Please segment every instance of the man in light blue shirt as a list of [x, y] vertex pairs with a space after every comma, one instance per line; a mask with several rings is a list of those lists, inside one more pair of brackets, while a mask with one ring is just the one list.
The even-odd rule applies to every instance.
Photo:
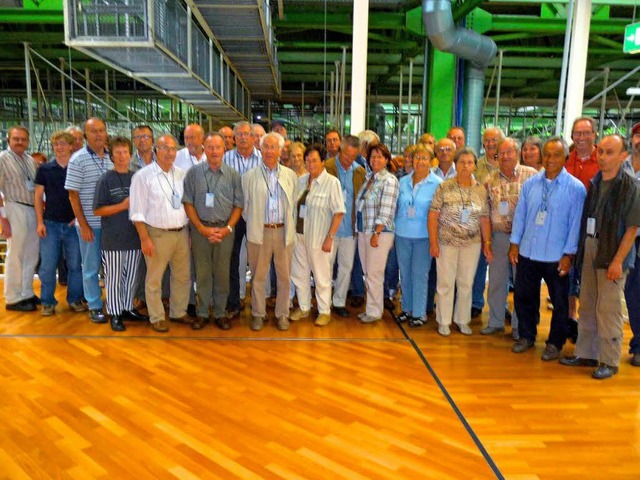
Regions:
[[514, 216], [510, 240], [509, 259], [517, 268], [514, 301], [519, 321], [519, 339], [512, 347], [513, 353], [522, 353], [534, 346], [537, 333], [537, 321], [539, 317], [540, 283], [544, 278], [554, 307], [549, 336], [542, 358], [546, 361], [557, 359], [568, 336], [568, 295], [569, 283], [568, 274], [578, 246], [581, 216], [587, 191], [580, 181], [568, 173], [564, 167], [569, 153], [568, 144], [560, 137], [551, 137], [543, 146], [543, 171], [527, 180], [523, 185]]

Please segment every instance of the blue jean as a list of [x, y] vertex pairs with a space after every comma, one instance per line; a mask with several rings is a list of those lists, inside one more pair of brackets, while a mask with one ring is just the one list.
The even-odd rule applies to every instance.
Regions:
[[385, 268], [384, 293], [385, 297], [390, 297], [398, 290], [399, 278], [399, 270], [395, 244], [390, 249]]
[[68, 271], [67, 278], [67, 303], [74, 303], [80, 301], [83, 295], [82, 268], [78, 235], [75, 228], [64, 222], [51, 221], [44, 219], [47, 236], [40, 239], [40, 251], [41, 259], [38, 274], [41, 281], [41, 300], [44, 305], [55, 305], [59, 302], [55, 299], [56, 281], [56, 270], [63, 251]]
[[102, 309], [103, 305], [102, 296], [102, 290], [99, 285], [99, 273], [101, 265], [101, 228], [93, 228], [94, 238], [93, 242], [87, 242], [81, 239], [80, 228], [76, 227], [79, 240], [81, 257], [82, 257], [82, 274], [85, 299], [87, 300], [89, 309], [93, 310], [98, 309]]
[[486, 259], [483, 253], [481, 252], [474, 280], [472, 292], [472, 307], [482, 310], [485, 304], [484, 296], [484, 292], [486, 285], [487, 264]]
[[[630, 348], [629, 353], [633, 354], [640, 353], [640, 303], [638, 299], [640, 299], [640, 257], [636, 254], [634, 267], [628, 271], [624, 292], [629, 317], [629, 321], [633, 336], [630, 342]], [[640, 247], [640, 238], [636, 238], [636, 252]]]
[[400, 272], [402, 291], [402, 311], [411, 313], [413, 317], [423, 317], [426, 313], [427, 293], [429, 273], [431, 265], [431, 257], [429, 253], [429, 238], [423, 238], [415, 239], [396, 236], [395, 242], [397, 258]]
[[351, 274], [351, 297], [364, 297], [365, 291], [362, 266], [356, 241], [356, 250], [355, 250], [353, 266]]
[[435, 308], [435, 295], [437, 287], [437, 282], [436, 259], [432, 258], [429, 272], [428, 281], [427, 297], [427, 301], [426, 312], [434, 312]]

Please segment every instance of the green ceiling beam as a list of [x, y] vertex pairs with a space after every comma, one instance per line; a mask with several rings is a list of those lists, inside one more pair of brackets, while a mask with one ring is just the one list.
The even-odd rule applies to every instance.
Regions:
[[[282, 74], [311, 73], [324, 73], [324, 64], [294, 64], [280, 63], [280, 71]], [[380, 75], [388, 73], [389, 67], [384, 65], [367, 65], [367, 74]], [[333, 68], [333, 64], [328, 64], [326, 70], [328, 75]], [[347, 72], [351, 72], [351, 67], [347, 65]]]
[[456, 22], [460, 20], [470, 13], [474, 9], [484, 3], [484, 0], [468, 0], [461, 4], [458, 4], [457, 8], [453, 9], [453, 18]]
[[[502, 34], [490, 35], [490, 38], [496, 42], [506, 42], [516, 40], [523, 40], [541, 37], [547, 37], [550, 35], [547, 33], [533, 33], [524, 32], [520, 33], [514, 33]], [[564, 35], [564, 32], [557, 32], [557, 35]]]
[[53, 10], [28, 10], [16, 8], [0, 8], [0, 24], [63, 24], [64, 18], [61, 11]]
[[[414, 41], [393, 40], [388, 37], [385, 42], [373, 42], [371, 41], [368, 43], [369, 51], [386, 50], [395, 51], [416, 48], [418, 44]], [[278, 49], [297, 49], [324, 50], [325, 44], [321, 42], [286, 40], [277, 40]], [[327, 42], [326, 47], [329, 50], [341, 50], [343, 46], [347, 47], [348, 51], [350, 51], [352, 46], [350, 42]], [[2, 43], [2, 39], [0, 37], [0, 43]]]
[[[282, 20], [277, 19], [273, 22], [276, 28], [295, 28], [324, 29], [325, 21], [325, 17], [323, 12], [291, 12], [285, 14], [285, 18]], [[401, 30], [405, 28], [405, 15], [403, 14], [389, 12], [379, 13], [371, 12], [369, 15], [369, 29], [396, 29]], [[327, 27], [332, 26], [345, 27], [352, 28], [352, 15], [349, 13], [332, 13], [327, 15], [326, 20]]]
[[42, 43], [51, 45], [58, 43], [62, 44], [64, 41], [64, 34], [62, 31], [58, 33], [52, 32], [41, 32], [25, 31], [21, 32], [17, 31], [13, 31], [9, 32], [0, 32], [0, 45], [12, 44], [13, 43], [28, 42], [33, 44]]
[[[342, 61], [342, 52], [327, 52], [326, 57], [323, 52], [278, 51], [278, 58], [279, 62], [302, 63], [324, 63], [325, 61], [332, 64], [336, 61]], [[367, 58], [369, 63], [374, 64], [387, 65], [399, 63], [403, 57], [399, 54], [369, 53]], [[351, 54], [347, 52], [346, 59], [347, 63], [351, 63]]]
[[[528, 53], [553, 54], [562, 54], [564, 50], [563, 47], [552, 47], [530, 46], [504, 46], [500, 49], [505, 52]], [[612, 49], [596, 48], [589, 48], [589, 54], [604, 55], [614, 55], [622, 52], [622, 48], [613, 50]]]
[[[548, 18], [542, 19], [529, 16], [519, 16], [497, 15], [492, 17], [491, 31], [508, 31], [519, 32], [524, 31], [557, 33], [566, 31], [566, 19], [557, 18], [553, 19]], [[624, 27], [631, 21], [624, 19], [610, 19], [606, 20], [591, 20], [590, 34], [624, 34]]]
[[607, 46], [614, 48], [617, 52], [621, 52], [623, 49], [622, 43], [614, 41], [614, 40], [604, 37], [600, 35], [589, 35], [590, 42], [592, 42]]

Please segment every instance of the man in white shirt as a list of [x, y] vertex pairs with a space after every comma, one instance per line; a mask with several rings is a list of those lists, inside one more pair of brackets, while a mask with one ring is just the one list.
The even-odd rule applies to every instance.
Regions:
[[190, 260], [189, 237], [187, 227], [188, 219], [181, 201], [183, 193], [183, 182], [186, 172], [174, 165], [178, 143], [172, 135], [163, 135], [156, 140], [157, 161], [138, 171], [133, 177], [130, 192], [130, 219], [135, 225], [141, 241], [141, 248], [147, 264], [146, 289], [147, 306], [152, 328], [158, 332], [168, 332], [170, 323], [166, 319], [161, 297], [162, 276], [168, 264], [171, 270], [169, 316], [171, 321], [188, 322], [186, 311], [189, 298], [190, 278]]
[[184, 131], [184, 136], [185, 148], [178, 151], [175, 160], [174, 165], [186, 172], [193, 166], [203, 161], [206, 161], [206, 156], [204, 152], [204, 130], [199, 124], [189, 124]]

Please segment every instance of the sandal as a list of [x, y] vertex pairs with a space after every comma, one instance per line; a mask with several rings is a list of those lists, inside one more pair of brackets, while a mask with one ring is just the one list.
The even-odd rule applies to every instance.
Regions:
[[416, 328], [422, 326], [426, 323], [426, 320], [420, 317], [410, 317], [408, 321], [408, 325], [413, 328]]

